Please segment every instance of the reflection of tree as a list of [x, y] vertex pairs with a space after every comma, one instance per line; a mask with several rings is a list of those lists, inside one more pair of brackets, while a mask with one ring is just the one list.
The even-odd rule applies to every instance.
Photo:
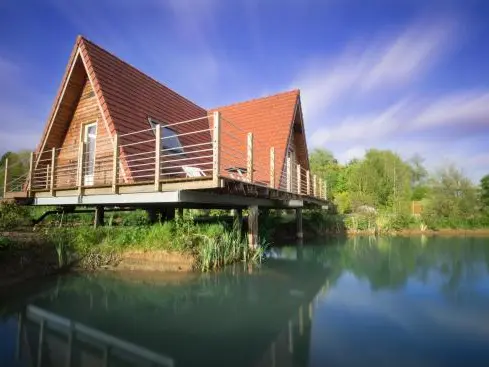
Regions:
[[456, 293], [463, 284], [477, 280], [486, 275], [489, 269], [489, 248], [487, 244], [488, 240], [483, 238], [450, 238], [421, 236], [423, 237], [356, 237], [344, 240], [338, 240], [329, 246], [313, 246], [304, 248], [304, 259], [321, 262], [330, 268], [332, 281], [345, 271], [349, 271], [358, 278], [368, 280], [373, 289], [398, 289], [404, 287], [410, 278], [425, 284], [431, 279], [441, 282], [443, 291], [451, 294]]

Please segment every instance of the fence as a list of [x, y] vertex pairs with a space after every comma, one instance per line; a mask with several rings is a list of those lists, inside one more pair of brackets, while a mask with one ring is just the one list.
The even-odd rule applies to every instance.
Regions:
[[154, 190], [161, 191], [163, 184], [171, 182], [184, 182], [203, 180], [212, 180], [214, 187], [219, 187], [221, 179], [251, 184], [305, 196], [327, 199], [327, 187], [325, 182], [288, 157], [279, 161], [274, 147], [225, 118], [217, 111], [212, 115], [164, 125], [154, 124], [147, 129], [109, 136], [97, 137], [94, 144], [79, 143], [31, 154], [29, 172], [22, 177], [8, 177], [8, 161], [6, 165], [6, 174], [4, 186], [5, 192], [27, 191], [27, 193], [45, 191], [50, 191], [53, 195], [56, 190], [92, 187], [112, 187], [112, 192], [117, 193], [120, 186], [129, 185], [154, 185]]

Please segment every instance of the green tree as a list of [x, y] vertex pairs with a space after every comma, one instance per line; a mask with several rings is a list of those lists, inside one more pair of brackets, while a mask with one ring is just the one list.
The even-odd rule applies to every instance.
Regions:
[[488, 214], [489, 214], [489, 174], [481, 178], [480, 185], [481, 190], [480, 194], [481, 204], [483, 208], [484, 211]]
[[0, 157], [0, 194], [3, 194], [3, 190], [5, 169], [5, 164], [8, 157], [9, 175], [10, 179], [19, 177], [23, 175], [28, 172], [29, 166], [29, 160], [30, 152], [25, 150], [17, 152], [7, 152]]
[[341, 167], [338, 162], [334, 157], [333, 153], [328, 150], [324, 149], [316, 148], [310, 155], [309, 160], [312, 173], [323, 179], [326, 183], [328, 188], [328, 197], [334, 197], [339, 191], [337, 187], [339, 175], [340, 175]]

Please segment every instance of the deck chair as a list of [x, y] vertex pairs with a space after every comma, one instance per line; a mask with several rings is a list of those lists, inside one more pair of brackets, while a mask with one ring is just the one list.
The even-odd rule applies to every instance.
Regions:
[[189, 166], [182, 166], [182, 168], [186, 175], [186, 177], [202, 177], [206, 176], [205, 172], [201, 169], [197, 167]]

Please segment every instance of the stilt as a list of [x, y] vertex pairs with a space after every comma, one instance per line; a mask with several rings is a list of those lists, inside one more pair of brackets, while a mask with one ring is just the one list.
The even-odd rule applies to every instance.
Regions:
[[162, 212], [165, 211], [166, 213], [166, 220], [169, 221], [174, 220], [175, 218], [176, 212], [176, 208], [170, 207], [168, 208], [162, 208]]
[[296, 215], [297, 233], [297, 237], [298, 239], [302, 239], [303, 237], [303, 223], [302, 208], [296, 208]]
[[157, 212], [156, 209], [152, 208], [147, 208], [149, 209], [146, 209], [147, 214], [150, 224], [154, 224], [157, 222], [158, 218]]
[[180, 219], [183, 219], [184, 215], [184, 209], [182, 208], [178, 208], [177, 210], [177, 214]]
[[258, 232], [259, 227], [258, 226], [258, 221], [259, 213], [258, 206], [250, 206], [248, 210], [249, 211], [248, 218], [248, 241], [249, 247], [253, 249], [257, 247], [259, 243]]
[[104, 225], [104, 207], [102, 206], [96, 206], [95, 211], [94, 227], [96, 228]]

